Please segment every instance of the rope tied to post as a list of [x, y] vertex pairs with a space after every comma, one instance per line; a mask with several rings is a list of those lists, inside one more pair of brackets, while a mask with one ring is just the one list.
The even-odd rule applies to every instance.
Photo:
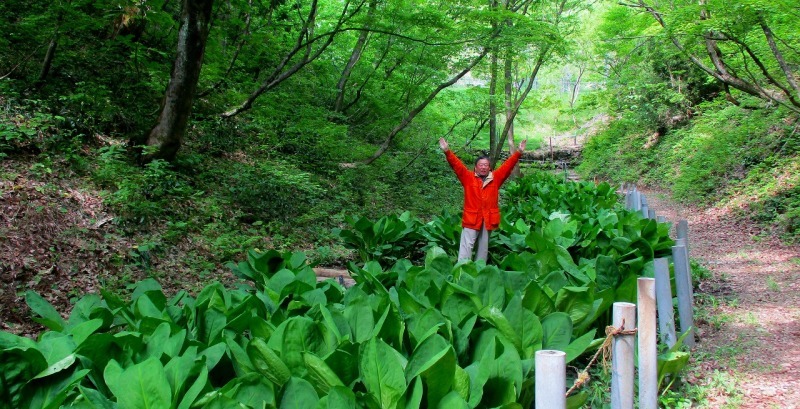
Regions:
[[572, 386], [566, 393], [567, 398], [577, 389], [587, 382], [590, 378], [589, 371], [596, 362], [601, 353], [603, 357], [602, 362], [604, 367], [607, 366], [608, 359], [611, 357], [611, 345], [614, 337], [624, 335], [635, 335], [637, 332], [637, 327], [629, 330], [625, 329], [625, 320], [623, 319], [619, 328], [610, 325], [605, 328], [606, 337], [584, 370], [579, 373]]

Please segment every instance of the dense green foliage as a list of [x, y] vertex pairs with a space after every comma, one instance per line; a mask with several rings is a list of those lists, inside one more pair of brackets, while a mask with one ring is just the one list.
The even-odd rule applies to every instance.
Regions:
[[[450, 84], [464, 68], [474, 64], [475, 76], [487, 73], [486, 51], [502, 45], [504, 58], [515, 61], [512, 82], [531, 75], [528, 57], [536, 53], [543, 63], [564, 53], [572, 27], [565, 27], [584, 7], [581, 2], [530, 2], [522, 8], [486, 8], [483, 1], [409, 3], [400, 1], [315, 2], [255, 2], [240, 0], [216, 3], [187, 134], [175, 160], [139, 164], [140, 142], [155, 121], [175, 57], [182, 1], [119, 2], [102, 0], [90, 2], [47, 2], [5, 1], [0, 10], [0, 156], [28, 163], [32, 175], [45, 182], [66, 178], [81, 180], [88, 190], [101, 189], [118, 227], [155, 250], [190, 241], [205, 249], [189, 257], [219, 265], [253, 246], [288, 249], [298, 246], [320, 248], [319, 258], [333, 263], [343, 254], [329, 229], [342, 226], [349, 214], [376, 217], [407, 208], [425, 219], [446, 210], [456, 213], [460, 194], [434, 142], [444, 135], [460, 153], [470, 154], [489, 148], [486, 86], [482, 77], [476, 85]], [[362, 164], [385, 142], [388, 150], [368, 166]], [[531, 131], [527, 114], [520, 114], [516, 132]], [[499, 20], [507, 21], [499, 32], [490, 27]], [[508, 80], [499, 75], [499, 88]], [[523, 98], [514, 99], [525, 109]]]
[[[663, 27], [652, 17], [623, 6], [610, 8], [598, 30], [607, 38], [613, 38], [606, 47], [611, 75], [607, 92], [618, 118], [587, 143], [580, 172], [620, 182], [639, 182], [668, 188], [677, 199], [694, 204], [728, 206], [744, 216], [755, 219], [790, 241], [800, 239], [800, 224], [797, 168], [799, 163], [800, 123], [797, 111], [789, 100], [796, 100], [796, 90], [788, 81], [796, 77], [798, 37], [796, 27], [785, 19], [790, 13], [785, 2], [694, 2], [677, 12], [666, 14]], [[743, 75], [763, 89], [774, 90], [774, 97], [745, 92], [711, 79], [703, 64], [712, 65], [701, 41], [691, 43], [692, 39], [701, 39], [704, 31], [713, 39], [730, 73]], [[781, 40], [777, 52], [768, 47], [763, 26]], [[684, 43], [685, 50], [680, 52], [673, 42], [675, 38]], [[706, 7], [710, 17], [701, 19], [702, 7]], [[656, 4], [657, 8], [682, 7], [677, 5]], [[781, 60], [787, 61], [788, 78], [784, 72]], [[758, 74], [750, 66], [763, 67]]]
[[[402, 258], [386, 269], [375, 260], [349, 267], [356, 284], [346, 290], [333, 280], [318, 281], [303, 252], [249, 251], [247, 260], [231, 266], [236, 274], [250, 283], [231, 291], [217, 283], [207, 285], [195, 298], [183, 291], [168, 298], [154, 280], [137, 282], [128, 301], [111, 292], [81, 297], [66, 320], [37, 293], [28, 292], [25, 299], [47, 330], [35, 340], [0, 332], [0, 394], [16, 408], [79, 407], [265, 407], [369, 408], [440, 407], [530, 407], [534, 397], [534, 353], [542, 348], [566, 351], [568, 363], [602, 340], [601, 330], [610, 323], [608, 311], [615, 300], [634, 300], [637, 277], [648, 272], [654, 257], [662, 257], [672, 243], [665, 226], [620, 208], [608, 184], [564, 184], [547, 175], [522, 179], [509, 192], [518, 211], [517, 232], [501, 235], [513, 250], [498, 265], [464, 262], [453, 265], [452, 256], [434, 246], [417, 263]], [[420, 227], [407, 214], [370, 223], [363, 218], [353, 223], [362, 232], [368, 223], [377, 231], [404, 225], [401, 233]], [[392, 234], [390, 246], [370, 241], [351, 241], [353, 245], [382, 250], [365, 254], [387, 260], [388, 253], [401, 251], [396, 244], [406, 240], [407, 234]], [[665, 365], [685, 365], [685, 355], [665, 356]], [[570, 407], [577, 407], [589, 397], [584, 391], [570, 397]], [[665, 367], [664, 373], [674, 375], [675, 367]]]
[[[583, 176], [661, 185], [686, 202], [734, 207], [793, 241], [800, 237], [800, 156], [797, 7], [788, 1], [661, 1], [601, 6], [597, 14], [587, 14], [593, 2], [551, 0], [510, 2], [374, 0], [346, 2], [217, 0], [186, 134], [175, 135], [181, 147], [175, 159], [142, 161], [142, 155], [162, 147], [140, 145], [155, 120], [176, 60], [182, 6], [190, 1], [0, 1], [0, 156], [4, 179], [36, 180], [43, 191], [63, 182], [100, 195], [112, 218], [112, 239], [122, 237], [113, 280], [102, 294], [77, 298], [67, 320], [37, 294], [27, 293], [27, 302], [47, 329], [36, 340], [0, 333], [0, 399], [19, 407], [139, 407], [227, 407], [264, 401], [273, 406], [364, 407], [497, 407], [531, 403], [532, 352], [547, 347], [567, 349], [572, 359], [584, 351], [606, 323], [612, 300], [633, 300], [636, 276], [650, 274], [653, 258], [669, 254], [668, 227], [615, 207], [617, 198], [608, 184], [562, 184], [542, 175], [528, 175], [505, 189], [501, 229], [492, 235], [490, 264], [452, 263], [458, 247], [460, 189], [434, 143], [445, 136], [462, 157], [505, 147], [503, 129], [514, 127], [516, 138], [531, 136], [531, 147], [556, 134], [577, 138], [581, 124], [608, 112], [613, 121], [585, 145]], [[172, 296], [151, 279], [127, 287], [130, 269], [157, 279], [172, 274], [175, 265], [154, 267], [152, 259], [177, 253], [179, 268], [197, 279]], [[253, 284], [234, 290], [205, 282], [209, 272], [253, 249], [235, 271]], [[333, 282], [317, 283], [308, 264], [345, 264], [349, 265], [358, 284], [348, 291]], [[670, 350], [662, 361], [662, 375], [673, 378], [688, 359], [685, 353]], [[41, 272], [25, 267], [20, 283]]]

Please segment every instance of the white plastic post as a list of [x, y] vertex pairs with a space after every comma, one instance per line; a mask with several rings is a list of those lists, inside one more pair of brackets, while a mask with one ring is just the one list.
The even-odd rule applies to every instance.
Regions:
[[659, 214], [656, 218], [657, 222], [661, 223], [665, 223], [666, 221], [666, 216], [660, 215]]
[[667, 258], [659, 258], [654, 260], [655, 272], [656, 299], [657, 303], [659, 328], [662, 342], [671, 348], [677, 341], [674, 317], [674, 311], [671, 284], [669, 270], [669, 262]]
[[540, 409], [562, 409], [566, 408], [566, 356], [565, 352], [552, 350], [540, 350], [535, 353], [535, 371], [537, 375], [535, 378], [535, 408]]
[[[612, 369], [611, 392], [611, 409], [634, 409], [634, 351], [635, 335], [616, 335], [612, 342]], [[636, 305], [631, 303], [617, 302], [613, 304], [613, 326], [627, 330], [636, 329]]]
[[658, 409], [657, 364], [656, 299], [655, 278], [637, 278], [637, 327], [638, 351], [639, 409]]
[[651, 209], [648, 210], [648, 216], [646, 216], [650, 219], [656, 220], [656, 214], [655, 210]]
[[675, 275], [676, 291], [678, 299], [678, 310], [680, 322], [680, 329], [682, 334], [692, 330], [692, 332], [684, 339], [684, 344], [691, 348], [695, 345], [694, 338], [694, 334], [692, 329], [694, 325], [693, 320], [693, 305], [691, 285], [691, 277], [689, 276], [686, 246], [672, 246], [673, 260]]
[[643, 218], [648, 218], [649, 216], [649, 209], [647, 204], [642, 204], [641, 207], [640, 211], [642, 215]]
[[640, 211], [641, 209], [641, 194], [638, 190], [634, 189], [634, 194], [633, 198], [634, 198], [633, 202], [633, 206], [632, 210], [636, 211]]

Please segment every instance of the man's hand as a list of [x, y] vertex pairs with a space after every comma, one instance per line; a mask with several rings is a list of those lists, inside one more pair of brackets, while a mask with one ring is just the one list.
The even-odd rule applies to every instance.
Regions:
[[440, 138], [439, 141], [439, 145], [442, 151], [447, 151], [449, 148], [449, 146], [447, 142], [444, 138]]
[[518, 148], [519, 151], [522, 152], [525, 150], [527, 142], [527, 139], [521, 141]]

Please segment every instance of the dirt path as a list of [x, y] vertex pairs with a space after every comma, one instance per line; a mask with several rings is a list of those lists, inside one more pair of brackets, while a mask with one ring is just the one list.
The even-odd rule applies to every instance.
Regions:
[[703, 363], [695, 368], [693, 381], [711, 390], [710, 395], [702, 407], [715, 408], [800, 408], [800, 246], [785, 246], [772, 239], [758, 236], [756, 228], [745, 223], [737, 223], [728, 212], [721, 210], [700, 210], [683, 207], [668, 200], [665, 194], [654, 191], [645, 191], [651, 208], [672, 222], [682, 219], [688, 220], [690, 257], [712, 272], [711, 278], [706, 279], [695, 289], [697, 324], [700, 336], [694, 355]]

